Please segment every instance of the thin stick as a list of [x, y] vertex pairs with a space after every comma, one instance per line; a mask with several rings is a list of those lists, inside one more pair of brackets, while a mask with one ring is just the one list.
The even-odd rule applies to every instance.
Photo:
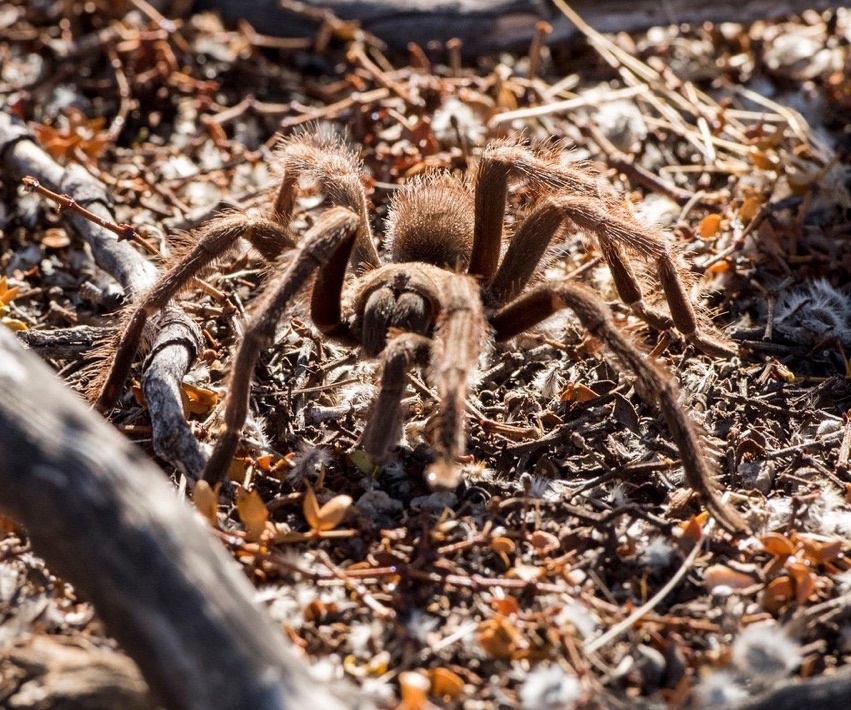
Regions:
[[49, 199], [58, 205], [59, 211], [67, 210], [80, 215], [97, 225], [115, 234], [120, 241], [129, 240], [136, 240], [153, 250], [154, 254], [159, 254], [158, 250], [148, 245], [133, 227], [127, 224], [116, 224], [103, 218], [81, 206], [70, 196], [57, 193], [43, 186], [35, 177], [26, 176], [22, 178], [25, 193], [35, 192]]
[[612, 91], [604, 97], [583, 96], [533, 107], [520, 109], [498, 114], [491, 118], [488, 123], [490, 127], [518, 119], [536, 118], [556, 114], [591, 105], [598, 105], [605, 102], [629, 98], [645, 94], [647, 90], [645, 86], [634, 86]]
[[691, 551], [675, 574], [653, 597], [627, 617], [606, 632], [589, 643], [585, 646], [586, 654], [592, 654], [625, 632], [637, 621], [647, 614], [669, 594], [683, 578], [692, 566], [701, 548], [703, 542], [712, 530], [715, 520], [710, 518], [705, 525], [700, 539], [696, 541]]

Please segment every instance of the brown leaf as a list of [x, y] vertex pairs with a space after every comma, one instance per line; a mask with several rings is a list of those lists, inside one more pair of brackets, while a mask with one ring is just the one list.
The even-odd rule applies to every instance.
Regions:
[[443, 700], [455, 700], [459, 698], [464, 689], [464, 681], [458, 674], [444, 667], [437, 667], [430, 670], [431, 684], [431, 694], [441, 698]]
[[756, 582], [755, 578], [747, 574], [732, 569], [722, 564], [716, 564], [707, 568], [704, 574], [704, 586], [709, 589], [713, 589], [720, 586], [725, 586], [735, 590], [745, 588], [752, 585]]
[[239, 517], [246, 529], [246, 539], [254, 541], [259, 540], [265, 530], [268, 519], [268, 511], [262, 499], [256, 489], [248, 491], [241, 487], [236, 487], [236, 506]]
[[182, 391], [185, 396], [185, 411], [192, 414], [203, 415], [208, 413], [218, 402], [218, 395], [214, 391], [196, 386], [188, 383], [182, 383]]
[[775, 579], [768, 583], [763, 593], [762, 602], [763, 608], [770, 613], [775, 614], [792, 600], [795, 592], [793, 580], [789, 577], [783, 576]]
[[771, 532], [759, 537], [759, 539], [766, 551], [773, 555], [780, 556], [790, 556], [795, 554], [795, 546], [787, 537], [779, 533]]
[[336, 496], [327, 502], [320, 508], [313, 488], [308, 485], [305, 495], [303, 506], [304, 516], [311, 528], [317, 531], [326, 531], [333, 530], [344, 518], [353, 501], [351, 497], [346, 495]]
[[720, 229], [722, 219], [722, 215], [717, 213], [712, 213], [704, 217], [698, 225], [698, 234], [704, 239], [717, 235]]
[[213, 489], [206, 480], [201, 480], [196, 483], [192, 497], [195, 508], [214, 526], [218, 526], [217, 510], [218, 512], [218, 495], [221, 484], [217, 484]]

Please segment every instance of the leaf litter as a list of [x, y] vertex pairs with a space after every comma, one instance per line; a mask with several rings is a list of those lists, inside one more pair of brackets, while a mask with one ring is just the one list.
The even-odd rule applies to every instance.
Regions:
[[[618, 305], [596, 250], [582, 234], [565, 233], [545, 278], [583, 278], [613, 302], [619, 324], [677, 372], [689, 412], [705, 427], [707, 448], [719, 459], [730, 501], [746, 516], [756, 536], [735, 541], [715, 531], [683, 485], [675, 448], [634, 389], [568, 317], [489, 353], [469, 400], [470, 442], [463, 487], [451, 494], [429, 492], [423, 479], [434, 396], [429, 383], [412, 374], [404, 401], [406, 424], [397, 459], [378, 471], [357, 450], [375, 384], [375, 366], [345, 348], [318, 339], [302, 311], [288, 316], [259, 370], [241, 456], [231, 469], [235, 501], [198, 484], [192, 494], [199, 513], [232, 552], [285, 633], [328, 681], [346, 680], [381, 707], [678, 707], [733, 703], [787, 681], [815, 677], [848, 666], [851, 507], [849, 388], [849, 142], [851, 13], [844, 9], [771, 22], [654, 28], [640, 34], [599, 35], [576, 19], [584, 37], [567, 45], [462, 62], [456, 46], [411, 48], [409, 56], [390, 56], [380, 41], [339, 20], [318, 26], [316, 38], [291, 45], [244, 25], [226, 28], [214, 15], [194, 15], [163, 25], [145, 3], [123, 3], [120, 13], [99, 2], [12, 3], [0, 47], [5, 55], [0, 87], [6, 109], [25, 119], [57, 162], [78, 162], [111, 188], [120, 227], [144, 232], [155, 253], [169, 253], [171, 236], [200, 224], [225, 204], [258, 205], [275, 182], [268, 160], [278, 134], [327, 124], [346, 133], [364, 161], [377, 223], [400, 182], [434, 169], [464, 171], [487, 140], [517, 132], [573, 147], [569, 159], [596, 161], [636, 213], [667, 228], [692, 266], [695, 294], [710, 319], [742, 347], [739, 359], [712, 361], [643, 326]], [[113, 306], [82, 285], [104, 283], [82, 247], [59, 224], [54, 210], [4, 182], [0, 300], [4, 324], [18, 330], [110, 324]], [[251, 252], [237, 253], [180, 303], [200, 324], [207, 346], [183, 389], [189, 427], [206, 443], [215, 438], [224, 378], [240, 324], [216, 293], [244, 313], [262, 290], [266, 266]], [[67, 584], [49, 583], [22, 530], [4, 524], [0, 639], [27, 629], [110, 641]], [[146, 447], [148, 409], [128, 393], [114, 421]], [[322, 203], [321, 196], [302, 199], [297, 218], [310, 224]], [[54, 362], [72, 386], [81, 386], [81, 371], [72, 360]], [[529, 196], [521, 185], [510, 196], [515, 209]]]

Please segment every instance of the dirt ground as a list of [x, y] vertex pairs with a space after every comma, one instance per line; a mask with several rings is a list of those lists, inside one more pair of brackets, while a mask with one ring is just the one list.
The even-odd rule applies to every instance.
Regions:
[[[517, 136], [564, 150], [564, 161], [587, 161], [621, 196], [621, 206], [663, 231], [681, 256], [703, 329], [731, 342], [736, 357], [709, 358], [677, 335], [649, 328], [621, 303], [593, 236], [572, 227], [560, 233], [540, 280], [580, 279], [604, 296], [620, 328], [678, 379], [684, 409], [700, 426], [726, 502], [739, 511], [754, 534], [732, 536], [719, 529], [685, 485], [677, 449], [657, 408], [642, 400], [631, 377], [570, 316], [558, 316], [520, 338], [486, 347], [468, 397], [463, 482], [455, 492], [432, 493], [425, 482], [437, 397], [429, 372], [413, 369], [403, 396], [404, 432], [392, 462], [376, 470], [359, 447], [380, 375], [375, 360], [319, 336], [302, 301], [291, 309], [255, 371], [250, 419], [229, 477], [238, 485], [237, 501], [195, 494], [195, 504], [256, 586], [259, 599], [324, 682], [349, 682], [377, 707], [543, 708], [736, 706], [794, 681], [843, 675], [850, 653], [851, 389], [851, 218], [851, 12], [844, 10], [767, 22], [654, 28], [639, 35], [585, 35], [566, 44], [463, 62], [452, 46], [415, 47], [401, 57], [347, 23], [326, 21], [306, 40], [280, 40], [248, 26], [226, 27], [212, 14], [165, 21], [144, 3], [9, 1], [0, 8], [0, 94], [5, 110], [25, 121], [57, 165], [82, 164], [114, 197], [114, 221], [135, 227], [160, 268], [184, 236], [225, 208], [264, 209], [280, 182], [273, 165], [278, 136], [329, 130], [343, 137], [361, 159], [375, 233], [382, 237], [390, 199], [407, 180], [438, 169], [469, 175], [487, 142]], [[98, 365], [89, 351], [115, 324], [123, 294], [48, 200], [0, 174], [0, 312], [3, 322], [51, 362], [71, 387], [84, 391]], [[0, 552], [0, 704], [6, 707], [57, 707], [57, 677], [92, 667], [45, 650], [51, 641], [86, 653], [115, 649], [90, 605], [49, 572], [13, 521], [4, 521]], [[187, 426], [203, 452], [217, 439], [233, 350], [256, 298], [277, 272], [245, 245], [226, 255], [177, 301], [202, 332], [204, 346], [184, 381]], [[184, 495], [198, 471], [152, 442], [152, 418], [140, 385], [146, 361], [140, 356], [110, 420], [156, 459]], [[296, 207], [295, 232], [302, 234], [328, 207], [314, 186], [307, 186]], [[507, 220], [515, 226], [536, 194], [533, 182], [511, 185]], [[143, 689], [131, 667], [121, 665], [122, 692], [144, 707]], [[653, 268], [635, 254], [650, 301], [664, 307]]]

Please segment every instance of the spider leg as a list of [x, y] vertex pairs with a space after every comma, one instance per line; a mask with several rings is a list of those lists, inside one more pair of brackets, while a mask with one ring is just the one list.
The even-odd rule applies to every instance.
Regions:
[[[598, 181], [592, 174], [579, 168], [571, 169], [540, 157], [523, 146], [512, 143], [498, 143], [487, 149], [481, 163], [477, 187], [481, 188], [485, 178], [488, 191], [504, 197], [508, 179], [512, 172], [536, 184], [557, 192], [541, 202], [527, 219], [536, 221], [535, 227], [544, 229], [547, 236], [538, 235], [523, 226], [513, 240], [492, 280], [486, 279], [485, 284], [500, 303], [505, 303], [527, 283], [547, 245], [561, 223], [558, 215], [595, 234], [599, 241], [620, 298], [640, 317], [654, 327], [666, 328], [673, 324], [688, 341], [710, 356], [730, 357], [736, 354], [735, 348], [700, 331], [696, 314], [685, 288], [683, 277], [672, 253], [657, 230], [643, 226], [620, 204], [612, 190]], [[671, 313], [670, 319], [644, 303], [641, 287], [624, 253], [623, 247], [653, 262]], [[490, 258], [498, 258], [498, 249], [488, 231], [482, 231], [483, 239], [474, 239], [473, 254], [478, 248]], [[491, 220], [497, 214], [501, 221], [504, 209], [493, 204], [488, 196], [482, 196]], [[533, 244], [527, 255], [525, 243]]]
[[[512, 175], [523, 177], [540, 185], [573, 191], [582, 194], [597, 194], [597, 183], [589, 174], [578, 169], [573, 171], [559, 170], [553, 160], [546, 160], [517, 142], [510, 140], [492, 143], [484, 150], [475, 175], [474, 230], [468, 273], [478, 278], [484, 286], [488, 286], [496, 274], [499, 262], [509, 180]], [[558, 183], [553, 185], [552, 174], [558, 175]]]
[[403, 333], [389, 341], [381, 356], [382, 370], [380, 391], [374, 402], [371, 414], [362, 438], [362, 447], [374, 464], [381, 465], [387, 461], [389, 450], [398, 437], [400, 422], [400, 404], [406, 381], [406, 374], [413, 364], [425, 364], [431, 351], [431, 338], [413, 333]]
[[260, 353], [273, 339], [277, 325], [293, 297], [304, 285], [310, 276], [318, 269], [321, 275], [326, 269], [342, 279], [343, 270], [339, 269], [340, 262], [346, 264], [356, 238], [359, 217], [346, 208], [336, 207], [326, 212], [304, 236], [291, 263], [279, 280], [258, 305], [258, 310], [248, 324], [233, 363], [230, 387], [225, 404], [225, 430], [219, 438], [202, 477], [212, 485], [224, 479], [236, 449], [240, 431], [247, 417], [249, 405], [250, 386], [255, 365]]
[[274, 210], [288, 222], [294, 206], [299, 182], [304, 178], [318, 183], [321, 191], [328, 199], [332, 205], [346, 207], [360, 217], [356, 239], [351, 258], [352, 264], [357, 272], [379, 266], [380, 261], [371, 230], [366, 196], [361, 178], [361, 166], [355, 154], [347, 148], [338, 136], [322, 131], [307, 133], [301, 133], [282, 141], [277, 152], [278, 170], [284, 174]]
[[490, 160], [487, 151], [482, 158], [476, 173], [476, 183], [474, 202], [474, 228], [470, 259], [467, 271], [472, 276], [479, 278], [482, 284], [488, 286], [497, 270], [500, 255], [509, 176], [511, 169], [509, 165], [499, 161]]
[[221, 257], [241, 238], [246, 238], [267, 258], [274, 258], [287, 248], [292, 248], [294, 244], [285, 227], [274, 221], [241, 213], [229, 213], [216, 218], [203, 227], [194, 246], [186, 253], [175, 257], [176, 261], [163, 275], [123, 316], [115, 339], [107, 344], [105, 352], [112, 356], [112, 364], [101, 372], [92, 386], [92, 391], [97, 393], [94, 406], [100, 413], [106, 413], [114, 407], [129, 373], [140, 344], [147, 320], [167, 305], [175, 296]]
[[434, 488], [455, 488], [460, 482], [456, 459], [465, 452], [466, 434], [464, 418], [465, 404], [469, 380], [486, 339], [487, 326], [479, 290], [475, 281], [467, 276], [447, 272], [442, 299], [442, 306], [433, 337], [431, 364], [430, 369], [437, 384], [438, 402], [433, 448], [439, 458], [426, 473], [427, 482]]
[[590, 333], [601, 341], [637, 378], [637, 390], [644, 399], [656, 400], [679, 452], [688, 484], [699, 493], [707, 508], [722, 527], [730, 533], [744, 533], [748, 527], [737, 511], [722, 501], [715, 486], [714, 477], [715, 471], [702, 446], [697, 428], [679, 403], [679, 389], [673, 378], [654, 362], [646, 358], [614, 325], [609, 309], [593, 291], [579, 284], [567, 283], [556, 287], [541, 286], [528, 291], [493, 314], [489, 319], [497, 340], [504, 340], [518, 334], [563, 308], [571, 309]]

